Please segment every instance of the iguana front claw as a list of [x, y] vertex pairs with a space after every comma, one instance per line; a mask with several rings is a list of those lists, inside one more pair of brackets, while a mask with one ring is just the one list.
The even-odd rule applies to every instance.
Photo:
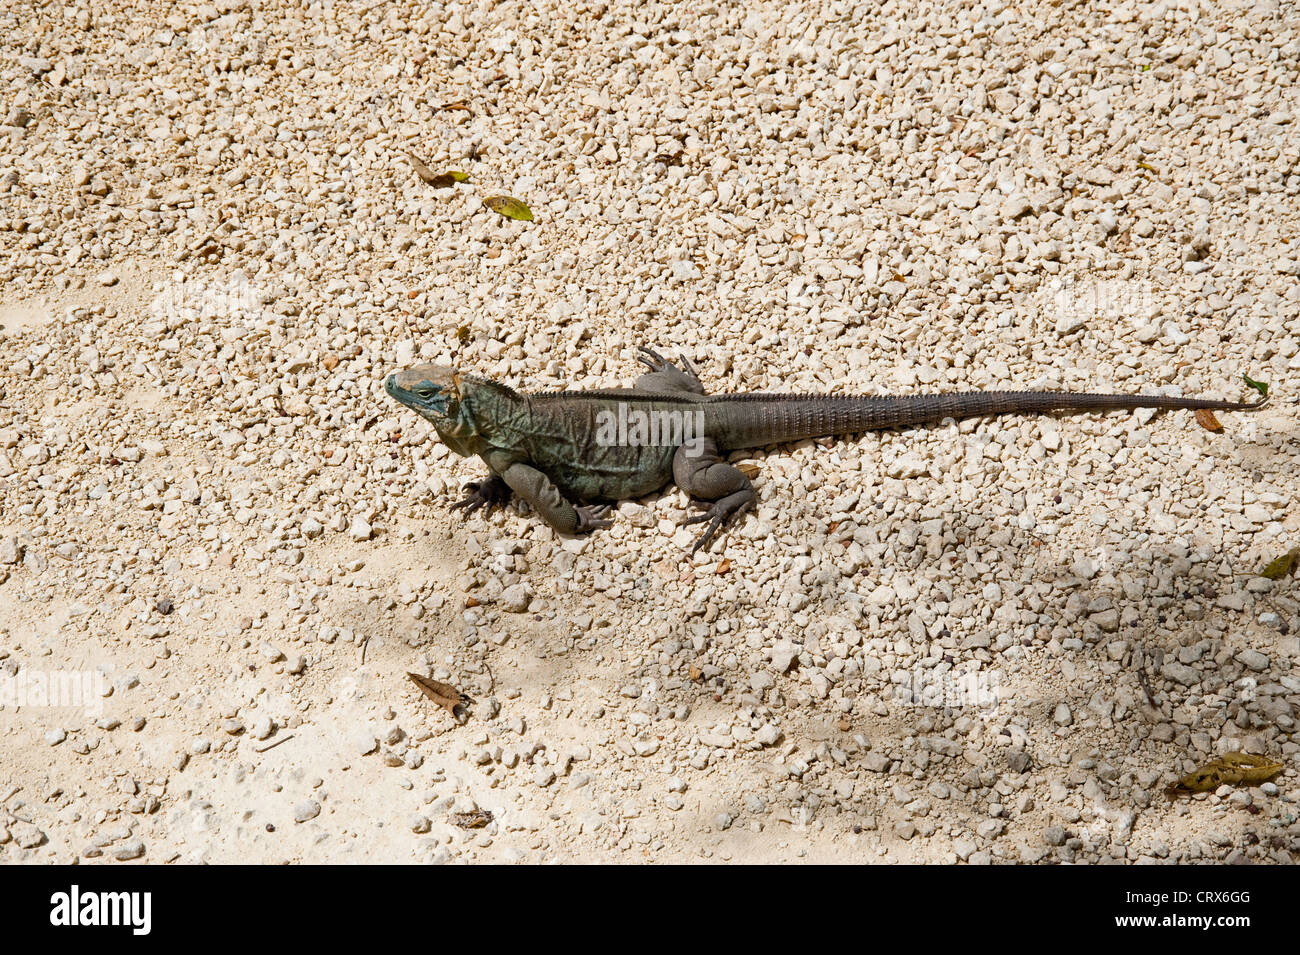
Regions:
[[511, 499], [512, 491], [504, 480], [494, 475], [483, 481], [468, 483], [464, 489], [469, 492], [465, 498], [451, 505], [452, 509], [464, 509], [467, 516], [483, 507], [486, 515], [496, 507], [505, 505]]
[[585, 505], [575, 505], [574, 510], [577, 515], [577, 525], [574, 533], [587, 533], [597, 529], [612, 527], [612, 520], [607, 519], [613, 508], [609, 505], [589, 506]]

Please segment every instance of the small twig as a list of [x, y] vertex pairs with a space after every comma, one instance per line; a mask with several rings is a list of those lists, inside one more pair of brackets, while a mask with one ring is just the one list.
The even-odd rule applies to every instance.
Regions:
[[364, 665], [369, 640], [369, 636], [366, 636], [363, 640], [361, 646], [361, 657], [360, 664]]
[[288, 734], [262, 747], [255, 747], [255, 751], [259, 753], [264, 753], [294, 738], [294, 734]]
[[15, 786], [0, 800], [0, 804], [7, 803], [8, 800], [21, 791], [22, 787], [20, 786]]
[[1140, 686], [1146, 696], [1148, 703], [1152, 708], [1156, 708], [1156, 704], [1153, 692], [1150, 687], [1146, 672], [1146, 655], [1143, 651], [1141, 660], [1137, 663], [1136, 672], [1137, 678]]

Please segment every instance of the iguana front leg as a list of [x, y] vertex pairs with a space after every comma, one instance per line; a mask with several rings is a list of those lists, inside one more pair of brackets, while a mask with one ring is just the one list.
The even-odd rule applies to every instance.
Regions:
[[497, 474], [490, 474], [484, 481], [468, 483], [464, 489], [469, 492], [465, 498], [451, 506], [453, 510], [463, 508], [467, 516], [473, 513], [480, 508], [485, 508], [485, 513], [490, 513], [494, 508], [508, 503], [512, 494], [511, 487]]
[[577, 534], [611, 526], [611, 521], [606, 518], [612, 508], [608, 506], [573, 505], [567, 500], [544, 473], [524, 463], [515, 463], [504, 469], [502, 476], [508, 487], [530, 504], [549, 526], [561, 534]]

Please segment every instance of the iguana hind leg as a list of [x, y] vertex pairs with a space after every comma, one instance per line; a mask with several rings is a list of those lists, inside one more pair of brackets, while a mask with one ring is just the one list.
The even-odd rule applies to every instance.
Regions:
[[657, 393], [679, 391], [702, 395], [706, 393], [704, 387], [691, 363], [682, 355], [679, 360], [684, 368], [679, 368], [648, 347], [639, 346], [637, 360], [650, 369], [650, 373], [640, 377], [634, 386], [637, 390]]
[[756, 501], [756, 495], [749, 477], [739, 469], [722, 459], [713, 440], [704, 439], [681, 447], [675, 453], [673, 465], [675, 483], [691, 497], [693, 506], [703, 508], [705, 512], [685, 520], [686, 525], [708, 522], [704, 531], [696, 540], [691, 550], [692, 555], [701, 548], [707, 548], [723, 528], [750, 509]]

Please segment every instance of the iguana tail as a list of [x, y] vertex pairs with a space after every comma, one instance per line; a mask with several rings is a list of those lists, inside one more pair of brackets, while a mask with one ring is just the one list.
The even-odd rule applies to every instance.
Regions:
[[800, 440], [935, 423], [947, 418], [959, 419], [1007, 414], [1035, 414], [1063, 411], [1102, 411], [1146, 408], [1239, 411], [1256, 411], [1267, 403], [1267, 397], [1255, 402], [1238, 402], [1207, 398], [1028, 391], [1024, 392], [978, 392], [891, 397], [860, 397], [756, 394], [711, 396], [700, 403], [707, 417], [710, 434], [716, 435], [719, 445], [731, 450], [791, 442]]

